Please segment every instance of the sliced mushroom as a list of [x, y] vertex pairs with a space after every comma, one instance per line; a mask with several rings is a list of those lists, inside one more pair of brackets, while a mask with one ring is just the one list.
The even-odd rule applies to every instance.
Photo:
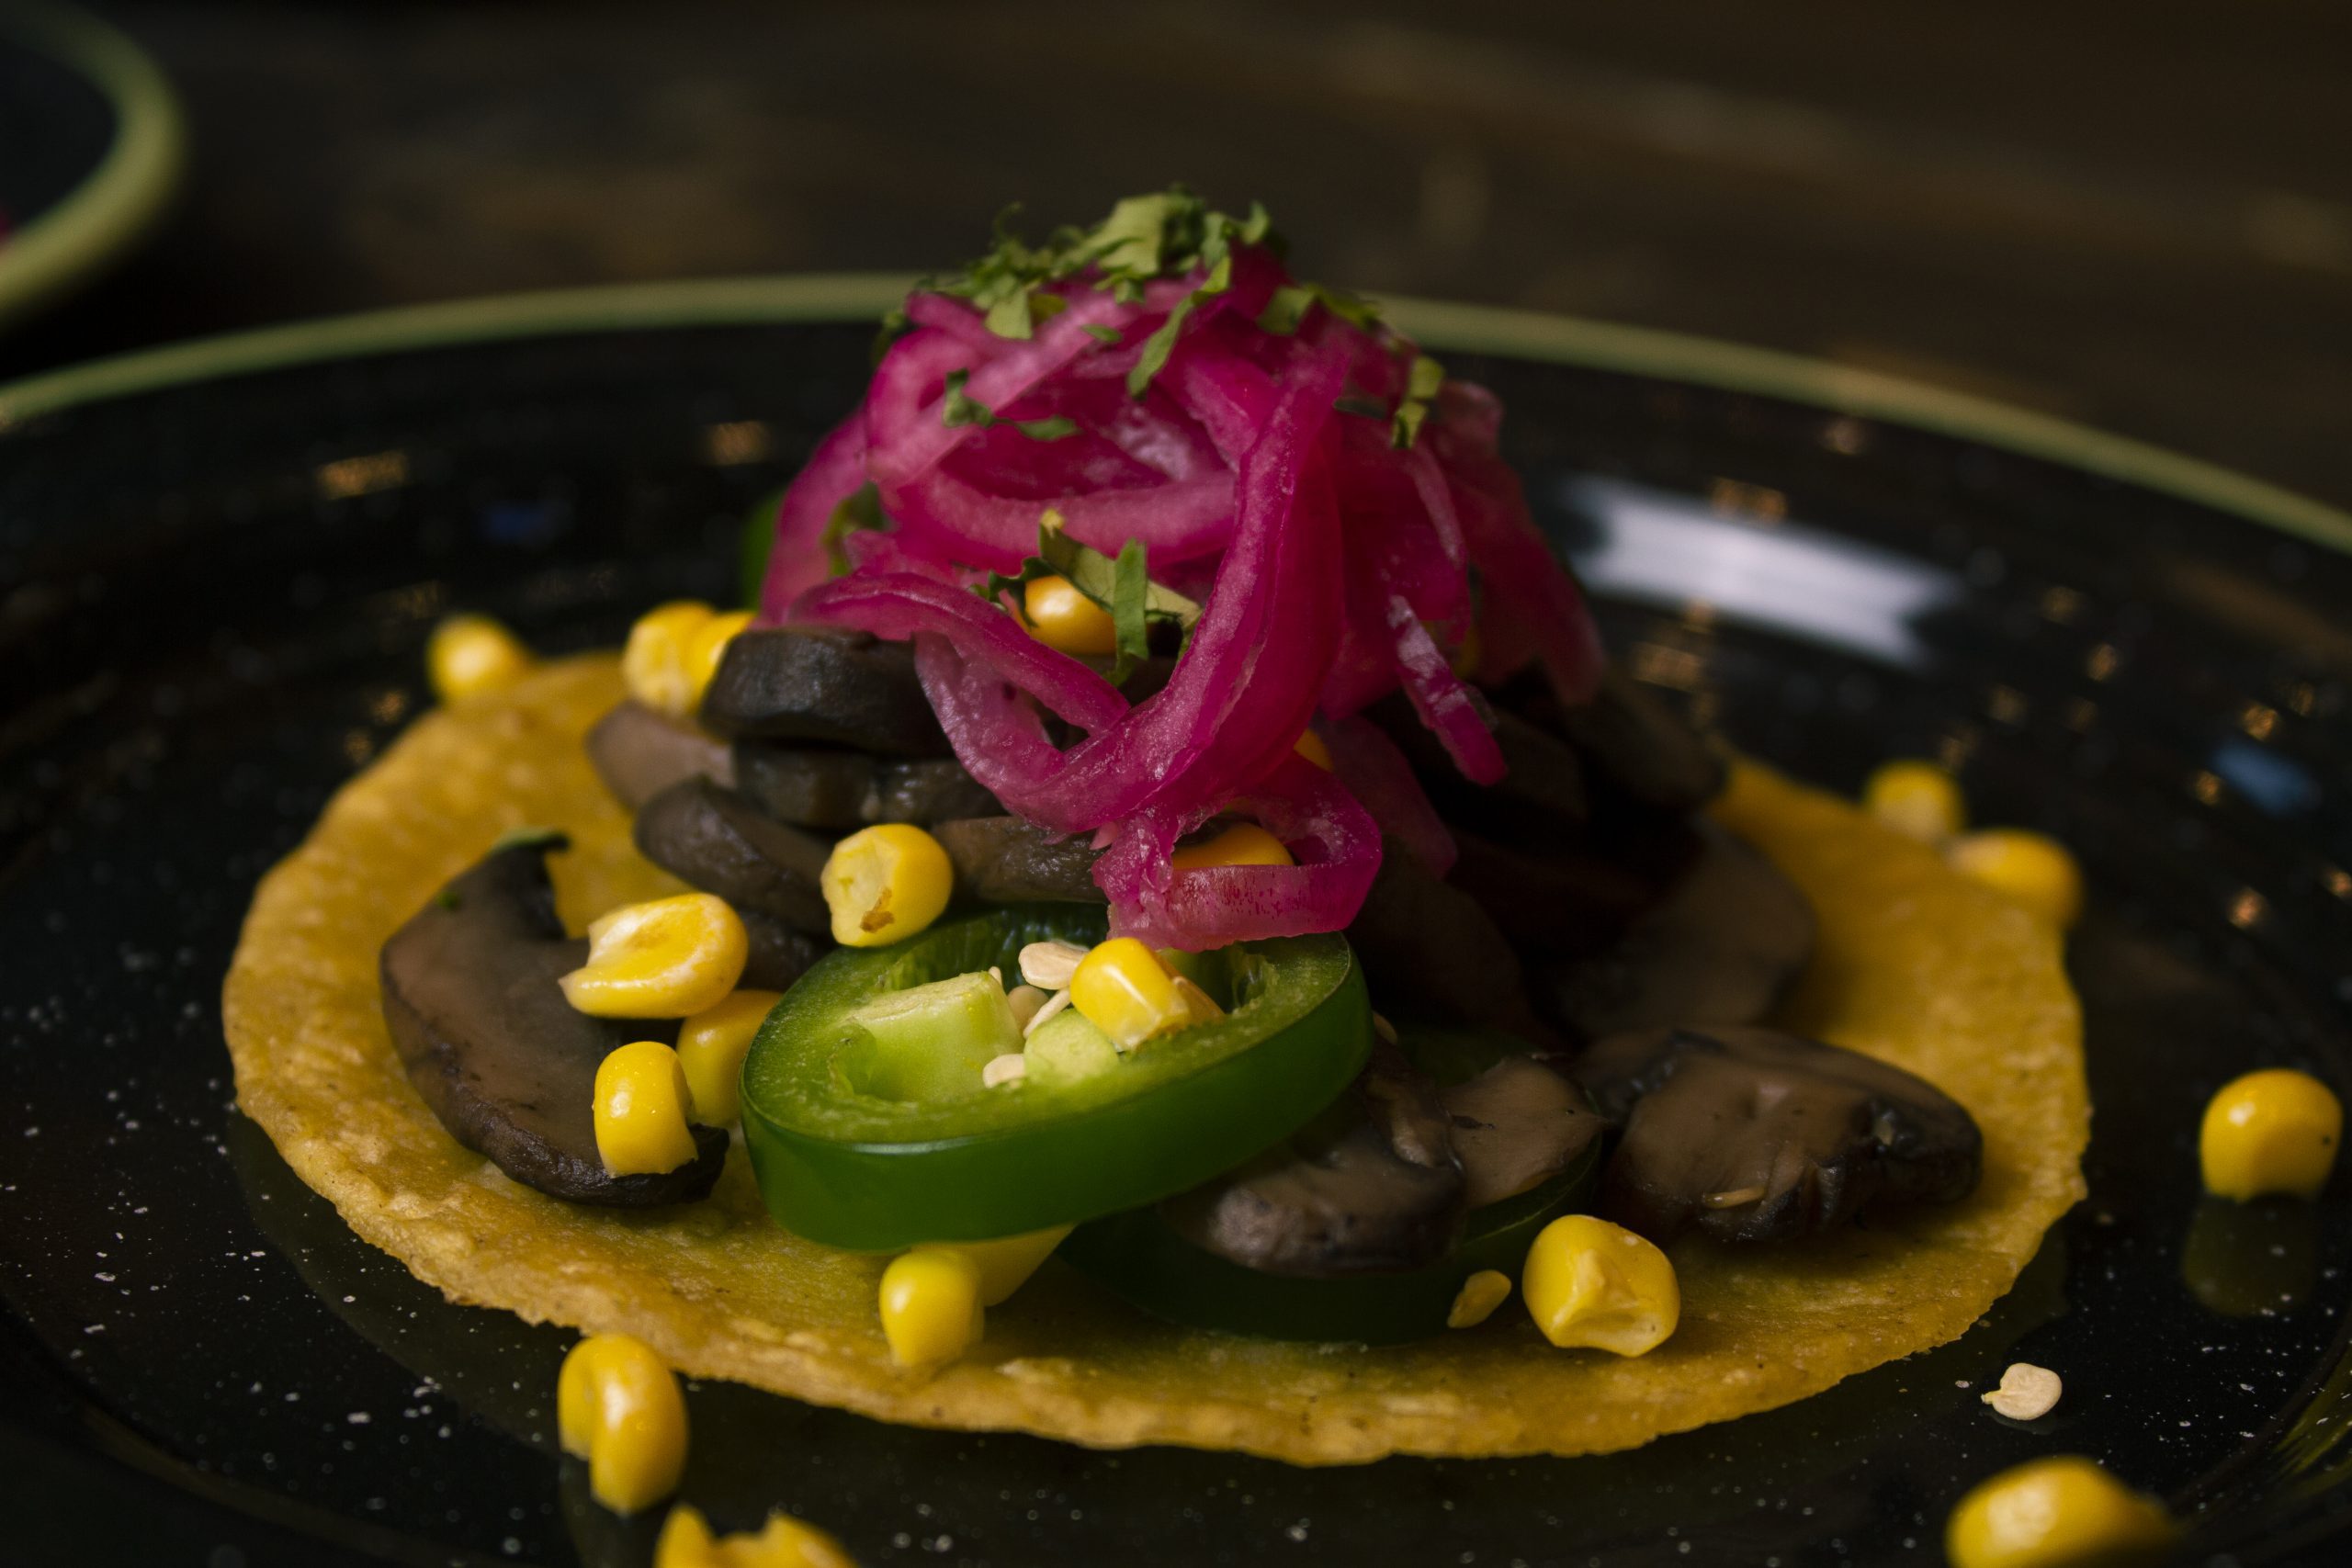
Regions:
[[838, 627], [795, 626], [749, 629], [730, 639], [702, 702], [700, 716], [707, 728], [728, 739], [747, 738], [856, 748], [899, 756], [934, 757], [948, 755], [948, 744], [915, 672], [910, 646]]
[[1584, 766], [1575, 749], [1555, 734], [1507, 709], [1495, 707], [1473, 692], [1507, 765], [1503, 776], [1490, 786], [1475, 786], [1464, 779], [1437, 737], [1429, 730], [1403, 694], [1392, 694], [1368, 712], [1406, 754], [1431, 795], [1449, 807], [1449, 818], [1487, 818], [1504, 803], [1526, 807], [1563, 824], [1583, 822], [1589, 812]]
[[995, 816], [937, 823], [932, 830], [950, 856], [959, 895], [989, 903], [1045, 901], [1102, 904], [1107, 897], [1092, 878], [1092, 868], [1100, 853], [1086, 836], [1057, 837], [1016, 816]]
[[819, 876], [831, 849], [827, 840], [773, 820], [738, 793], [699, 777], [672, 786], [648, 802], [637, 814], [633, 834], [638, 850], [650, 860], [699, 889], [718, 895], [741, 912], [758, 911], [802, 931], [830, 932], [830, 918]]
[[1542, 964], [1544, 999], [1562, 1024], [1589, 1039], [1670, 1023], [1741, 1025], [1766, 1016], [1810, 959], [1816, 931], [1810, 903], [1777, 867], [1734, 835], [1702, 820], [1695, 825], [1702, 842], [1698, 854], [1660, 901], [1635, 918], [1617, 942], [1598, 953]]
[[1771, 1031], [1748, 1028], [1658, 1029], [1601, 1041], [1576, 1058], [1572, 1067], [1601, 1112], [1624, 1129], [1607, 1169], [1603, 1213], [1626, 1226], [1661, 1242], [1690, 1227], [1725, 1241], [1777, 1240], [1834, 1229], [1867, 1215], [1921, 1203], [1953, 1203], [1973, 1190], [1981, 1175], [1982, 1135], [1967, 1111], [1931, 1084], [1890, 1064], [1844, 1049]]
[[615, 1177], [605, 1172], [594, 1136], [595, 1070], [608, 1053], [631, 1040], [660, 1036], [659, 1025], [593, 1018], [571, 1008], [556, 982], [585, 961], [587, 942], [567, 939], [555, 912], [544, 856], [564, 843], [559, 836], [500, 848], [447, 886], [384, 944], [379, 962], [383, 1010], [408, 1077], [436, 1117], [459, 1143], [485, 1156], [514, 1179], [560, 1199], [585, 1203], [628, 1206], [680, 1202], [706, 1195], [718, 1176], [729, 1140], [722, 1129], [695, 1126], [695, 1158], [669, 1173]]
[[1536, 953], [1571, 954], [1594, 953], [1622, 939], [1634, 920], [1659, 902], [1688, 870], [1703, 844], [1698, 835], [1676, 821], [1655, 832], [1582, 835], [1548, 845], [1518, 846], [1456, 826], [1452, 829], [1459, 855], [1448, 879], [1477, 901], [1510, 941]]
[[1474, 1210], [1531, 1190], [1568, 1167], [1607, 1129], [1604, 1120], [1593, 1111], [1581, 1089], [1560, 1072], [1533, 1056], [1515, 1055], [1503, 1058], [1479, 1076], [1440, 1090], [1439, 1100], [1450, 1121], [1452, 1145], [1464, 1171], [1465, 1209]]
[[1521, 687], [1520, 706], [1530, 717], [1566, 737], [1599, 779], [1634, 805], [1674, 816], [1695, 810], [1720, 793], [1726, 779], [1726, 764], [1703, 736], [1658, 696], [1611, 664], [1605, 671], [1593, 699], [1575, 707], [1562, 707], [1546, 689]]
[[1402, 1015], [1427, 1015], [1511, 1033], [1540, 1045], [1555, 1044], [1558, 1038], [1530, 1007], [1520, 958], [1495, 923], [1467, 893], [1430, 874], [1398, 841], [1386, 839], [1379, 871], [1348, 933], [1374, 986], [1375, 1005]]
[[1464, 1211], [1464, 1176], [1451, 1146], [1450, 1120], [1434, 1087], [1392, 1047], [1382, 1046], [1351, 1089], [1304, 1131], [1226, 1176], [1165, 1201], [1161, 1212], [1172, 1228], [1197, 1246], [1249, 1268], [1283, 1276], [1320, 1277], [1408, 1270], [1435, 1261], [1453, 1247]]
[[723, 785], [735, 783], [735, 768], [727, 745], [698, 728], [673, 720], [631, 699], [618, 704], [590, 730], [585, 744], [590, 760], [606, 786], [624, 806], [633, 811], [661, 791], [689, 777], [707, 777]]
[[992, 816], [1003, 807], [952, 758], [893, 760], [851, 750], [787, 746], [743, 739], [733, 746], [732, 761], [736, 787], [770, 815], [784, 822], [817, 829], [848, 829], [876, 823], [910, 823], [926, 827], [947, 819]]
[[830, 941], [796, 929], [786, 922], [754, 909], [737, 908], [748, 939], [748, 957], [738, 984], [744, 988], [781, 991], [789, 988], [831, 945]]

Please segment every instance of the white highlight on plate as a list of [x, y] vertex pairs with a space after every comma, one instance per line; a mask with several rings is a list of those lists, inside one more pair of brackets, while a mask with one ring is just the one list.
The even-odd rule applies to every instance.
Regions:
[[1940, 568], [1795, 521], [1762, 522], [1722, 514], [1697, 498], [1613, 479], [1582, 477], [1563, 483], [1559, 500], [1590, 524], [1590, 542], [1575, 552], [1575, 565], [1588, 586], [1608, 595], [1672, 606], [1703, 603], [1720, 618], [1749, 624], [1909, 669], [1928, 663], [1928, 651], [1915, 628], [1917, 618], [1957, 601], [1962, 587], [1955, 576]]

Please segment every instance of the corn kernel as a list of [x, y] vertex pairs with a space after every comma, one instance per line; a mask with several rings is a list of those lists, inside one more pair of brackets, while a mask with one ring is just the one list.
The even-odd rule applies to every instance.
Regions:
[[1927, 843], [1940, 843], [1958, 834], [1965, 825], [1965, 805], [1957, 783], [1947, 770], [1928, 761], [1900, 759], [1883, 764], [1871, 774], [1863, 788], [1863, 803], [1871, 815], [1884, 826]]
[[723, 899], [699, 892], [626, 906], [608, 913], [589, 926], [590, 953], [586, 964], [562, 976], [560, 983], [573, 1008], [594, 1016], [616, 1018], [686, 1018], [718, 1005], [732, 991], [748, 959], [748, 939], [741, 920]]
[[1679, 1320], [1679, 1292], [1672, 1264], [1656, 1246], [1626, 1229], [1589, 1215], [1571, 1214], [1554, 1221], [1540, 1233], [1530, 1248], [1521, 1286], [1531, 1314], [1548, 1341], [1560, 1348], [1597, 1348], [1628, 1357], [1646, 1353], [1671, 1337]]
[[589, 1463], [592, 1493], [603, 1506], [619, 1514], [635, 1513], [674, 1491], [684, 1468], [687, 1445], [687, 1419], [684, 1399], [673, 1372], [648, 1345], [625, 1334], [602, 1334], [584, 1338], [569, 1351], [560, 1372], [557, 1402], [560, 1441], [564, 1451]]
[[1176, 871], [1192, 871], [1227, 866], [1289, 866], [1295, 863], [1294, 857], [1281, 840], [1259, 825], [1245, 822], [1234, 824], [1204, 842], [1175, 849], [1171, 862]]
[[879, 1314], [894, 1362], [903, 1367], [928, 1366], [953, 1360], [981, 1337], [984, 1326], [983, 1280], [978, 1262], [962, 1249], [940, 1248], [910, 1251], [892, 1260], [883, 1273], [879, 1290]]
[[707, 684], [707, 671], [696, 679], [695, 642], [715, 616], [711, 605], [696, 601], [680, 601], [662, 604], [639, 619], [632, 628], [623, 651], [622, 671], [626, 689], [638, 702], [673, 717], [690, 718], [696, 713], [701, 687]]
[[1069, 984], [1070, 1005], [1104, 1032], [1121, 1051], [1131, 1050], [1158, 1034], [1187, 1026], [1192, 1011], [1168, 967], [1151, 949], [1134, 938], [1115, 938], [1095, 946], [1078, 965]]
[[713, 615], [690, 635], [683, 660], [689, 685], [686, 716], [699, 714], [702, 701], [730, 642], [750, 625], [753, 617], [749, 610]]
[[1969, 1492], [1954, 1508], [1946, 1525], [1946, 1554], [1952, 1568], [2075, 1568], [2091, 1563], [2115, 1565], [2161, 1556], [2172, 1540], [2172, 1526], [2158, 1504], [2123, 1486], [2090, 1460], [2072, 1454], [2034, 1460], [1994, 1476]]
[[689, 1088], [676, 1052], [658, 1041], [640, 1041], [614, 1049], [598, 1066], [594, 1089], [594, 1130], [599, 1155], [607, 1172], [616, 1177], [671, 1171], [695, 1158], [696, 1148], [688, 1124]]
[[686, 1018], [681, 1025], [676, 1050], [688, 1084], [694, 1118], [708, 1125], [725, 1127], [740, 1116], [740, 1082], [742, 1065], [754, 1036], [782, 994], [775, 991], [747, 989], [735, 991], [716, 1005]]
[[509, 688], [533, 667], [535, 660], [528, 649], [503, 624], [484, 615], [459, 615], [445, 619], [435, 626], [428, 641], [426, 652], [427, 677], [439, 701], [450, 705]]
[[919, 1244], [915, 1252], [956, 1252], [970, 1260], [978, 1272], [980, 1303], [987, 1308], [999, 1305], [1011, 1297], [1037, 1269], [1074, 1227], [1064, 1225], [992, 1240]]
[[2062, 845], [2043, 835], [2021, 829], [1987, 829], [1956, 839], [1946, 848], [1947, 860], [1953, 869], [1996, 888], [2062, 930], [2070, 928], [2081, 914], [2083, 889], [2080, 873], [2071, 854]]
[[2337, 1152], [2343, 1123], [2342, 1105], [2327, 1086], [2309, 1075], [2288, 1069], [2265, 1069], [2242, 1076], [2219, 1090], [2209, 1103], [2202, 1122], [2199, 1146], [2204, 1185], [2214, 1195], [2244, 1201], [2269, 1194], [2314, 1199], [2328, 1180]]
[[1302, 732], [1294, 747], [1295, 752], [1309, 762], [1327, 773], [1334, 771], [1334, 761], [1328, 744], [1321, 735], [1310, 728]]
[[1023, 613], [1032, 635], [1048, 646], [1064, 652], [1078, 655], [1111, 655], [1116, 651], [1116, 633], [1112, 615], [1061, 576], [1050, 575], [1033, 579], [1023, 589]]
[[857, 1568], [853, 1559], [833, 1537], [781, 1513], [771, 1514], [760, 1531], [716, 1538], [698, 1510], [683, 1503], [673, 1508], [654, 1546], [653, 1568]]
[[1509, 1277], [1498, 1270], [1482, 1269], [1472, 1274], [1464, 1283], [1449, 1311], [1445, 1325], [1450, 1328], [1474, 1327], [1487, 1320], [1511, 1293], [1512, 1284]]
[[836, 844], [820, 873], [820, 884], [828, 905], [834, 941], [847, 947], [875, 947], [901, 941], [924, 930], [944, 911], [953, 890], [953, 866], [941, 843], [922, 829], [906, 824], [881, 824], [850, 834]]

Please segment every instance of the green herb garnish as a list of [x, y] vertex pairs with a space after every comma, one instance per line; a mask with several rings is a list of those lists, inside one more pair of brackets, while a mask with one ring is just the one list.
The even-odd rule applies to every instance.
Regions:
[[964, 389], [970, 372], [961, 369], [950, 372], [945, 379], [946, 393], [942, 414], [943, 423], [951, 428], [971, 425], [989, 426], [1006, 425], [1035, 440], [1055, 441], [1076, 432], [1076, 423], [1063, 415], [1027, 421], [1013, 421], [998, 418], [989, 409], [969, 397]]
[[[1255, 204], [1239, 219], [1214, 209], [1180, 185], [1161, 192], [1124, 198], [1092, 229], [1063, 227], [1042, 246], [1030, 246], [1011, 227], [1017, 207], [999, 214], [992, 249], [956, 274], [923, 279], [917, 288], [967, 299], [981, 310], [989, 332], [1012, 339], [1030, 338], [1036, 323], [1067, 308], [1067, 300], [1051, 288], [1091, 271], [1123, 304], [1138, 301], [1147, 283], [1204, 270], [1204, 280], [1152, 335], [1128, 381], [1131, 393], [1139, 396], [1166, 359], [1192, 307], [1230, 288], [1232, 248], [1237, 244], [1268, 246], [1280, 254], [1282, 244], [1262, 205]], [[902, 309], [886, 316], [876, 353], [906, 329], [908, 318]], [[1114, 328], [1089, 327], [1089, 333], [1108, 344], [1121, 341]]]
[[828, 557], [831, 576], [843, 576], [852, 569], [845, 544], [850, 534], [862, 531], [882, 531], [888, 524], [880, 508], [876, 486], [869, 481], [837, 504], [828, 520], [821, 541]]
[[1446, 378], [1442, 365], [1424, 354], [1415, 358], [1409, 369], [1408, 389], [1396, 412], [1391, 429], [1391, 446], [1397, 450], [1408, 449], [1415, 444], [1430, 405]]
[[1014, 608], [1025, 617], [1019, 591], [1036, 579], [1058, 575], [1113, 617], [1115, 660], [1108, 679], [1118, 686], [1149, 653], [1149, 631], [1154, 623], [1170, 624], [1187, 636], [1202, 613], [1201, 604], [1149, 580], [1146, 547], [1141, 540], [1130, 538], [1114, 558], [1068, 536], [1059, 513], [1048, 509], [1040, 520], [1037, 553], [1025, 558], [1018, 574], [990, 573], [979, 592], [993, 604], [1009, 590], [1015, 591]]

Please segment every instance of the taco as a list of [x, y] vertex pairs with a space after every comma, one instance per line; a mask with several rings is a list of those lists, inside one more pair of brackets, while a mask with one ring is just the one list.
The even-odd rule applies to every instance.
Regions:
[[[1168, 193], [1035, 251], [1018, 244], [910, 299], [864, 408], [822, 445], [784, 502], [754, 617], [667, 605], [641, 621], [626, 656], [572, 659], [429, 715], [337, 796], [309, 840], [262, 884], [228, 980], [224, 1010], [242, 1106], [358, 1233], [455, 1299], [646, 1341], [675, 1368], [912, 1424], [1244, 1450], [1295, 1461], [1603, 1451], [1789, 1402], [1959, 1335], [2006, 1291], [2081, 1188], [2088, 1115], [2078, 1021], [2055, 930], [1848, 805], [1718, 751], [1603, 660], [1573, 581], [1545, 548], [1495, 446], [1500, 412], [1343, 295], [1293, 281], [1264, 228]], [[890, 1319], [894, 1269], [928, 1255], [973, 1299], [955, 1321]]]

